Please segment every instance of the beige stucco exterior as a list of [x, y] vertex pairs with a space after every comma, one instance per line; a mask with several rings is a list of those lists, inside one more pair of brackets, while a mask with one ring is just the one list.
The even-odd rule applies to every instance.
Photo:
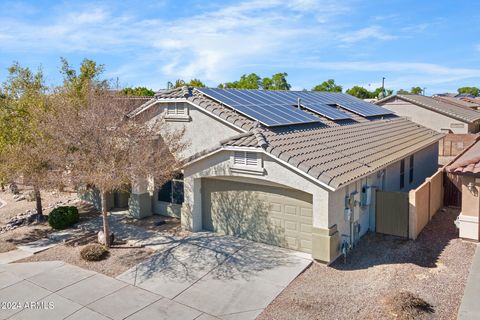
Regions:
[[462, 238], [478, 241], [480, 240], [479, 224], [480, 218], [480, 198], [479, 194], [480, 190], [480, 178], [476, 178], [472, 176], [461, 176], [462, 186], [462, 204], [461, 213], [458, 218], [459, 236]]

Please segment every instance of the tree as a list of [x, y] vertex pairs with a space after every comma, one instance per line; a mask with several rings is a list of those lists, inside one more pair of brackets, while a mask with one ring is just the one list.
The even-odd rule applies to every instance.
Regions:
[[393, 90], [385, 89], [381, 87], [378, 88], [377, 88], [372, 92], [370, 92], [370, 98], [373, 99], [380, 98], [383, 91], [384, 94], [383, 97], [389, 96], [393, 94]]
[[200, 80], [196, 78], [193, 79], [192, 78], [188, 84], [188, 86], [193, 87], [199, 88], [206, 87], [204, 83]]
[[289, 75], [286, 73], [278, 73], [271, 76], [273, 77], [270, 78], [263, 78], [262, 80], [261, 87], [265, 90], [290, 90], [291, 86], [287, 81], [286, 78]]
[[423, 93], [423, 89], [422, 88], [417, 86], [418, 87], [412, 87], [410, 91], [411, 94], [421, 95]]
[[127, 96], [154, 96], [155, 94], [155, 92], [151, 89], [144, 87], [137, 87], [131, 88], [133, 87], [128, 87], [121, 90], [120, 93]]
[[78, 184], [94, 186], [100, 192], [103, 221], [103, 231], [105, 236], [106, 246], [110, 245], [110, 229], [108, 219], [107, 194], [124, 188], [141, 178], [152, 178], [157, 185], [162, 185], [173, 176], [181, 167], [179, 155], [186, 145], [182, 142], [183, 130], [170, 131], [162, 119], [153, 124], [143, 121], [136, 121], [127, 117], [129, 106], [127, 101], [114, 96], [109, 90], [92, 87], [89, 91], [84, 104], [79, 108], [70, 101], [68, 92], [59, 92], [55, 100], [55, 107], [54, 112], [49, 113], [50, 118], [45, 124], [45, 130], [50, 138], [56, 142], [56, 166], [63, 168], [62, 172], [68, 173], [65, 178]]
[[332, 92], [342, 92], [342, 86], [336, 84], [334, 79], [331, 79], [327, 80], [318, 85], [316, 85], [313, 89], [312, 87], [312, 91]]
[[480, 92], [480, 89], [476, 87], [460, 87], [462, 88], [458, 88], [457, 90], [459, 94], [468, 94], [472, 95], [476, 97], [479, 96]]
[[410, 92], [406, 90], [402, 89], [398, 89], [400, 90], [397, 90], [397, 94], [410, 94]]
[[47, 186], [49, 182], [47, 178], [50, 168], [48, 142], [39, 129], [41, 119], [40, 115], [49, 108], [49, 100], [47, 94], [48, 89], [44, 83], [44, 76], [40, 67], [35, 73], [28, 68], [23, 67], [18, 63], [14, 63], [8, 70], [8, 78], [2, 85], [2, 98], [0, 102], [0, 174], [2, 178], [2, 182], [21, 177], [34, 188], [37, 212], [39, 216], [43, 214], [40, 188]]
[[221, 84], [217, 87], [221, 88], [225, 88], [246, 89], [259, 89], [261, 86], [261, 79], [257, 74], [253, 73], [249, 74], [245, 74], [241, 76], [240, 80], [232, 82], [228, 82], [224, 84]]
[[84, 104], [87, 95], [93, 82], [97, 87], [108, 88], [108, 80], [100, 80], [100, 75], [105, 71], [105, 66], [89, 59], [85, 59], [80, 63], [79, 73], [74, 69], [71, 66], [67, 60], [62, 57], [61, 60], [61, 73], [63, 74], [64, 82], [64, 86], [67, 90], [66, 91], [69, 95], [70, 100], [78, 105]]
[[371, 98], [372, 94], [371, 92], [364, 88], [360, 86], [355, 86], [351, 88], [346, 90], [346, 93], [356, 97], [360, 99], [367, 99]]

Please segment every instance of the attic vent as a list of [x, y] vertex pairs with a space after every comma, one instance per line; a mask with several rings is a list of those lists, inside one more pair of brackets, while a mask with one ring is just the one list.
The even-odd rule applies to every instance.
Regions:
[[259, 165], [258, 164], [258, 160], [257, 153], [255, 152], [235, 151], [234, 153], [234, 157], [233, 161], [234, 165], [255, 166]]

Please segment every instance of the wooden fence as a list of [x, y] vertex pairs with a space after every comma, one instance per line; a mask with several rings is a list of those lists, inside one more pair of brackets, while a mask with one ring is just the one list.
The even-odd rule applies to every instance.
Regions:
[[419, 234], [426, 225], [432, 218], [434, 215], [443, 205], [444, 186], [443, 184], [444, 174], [443, 170], [439, 170], [416, 189], [409, 191], [409, 238], [416, 239]]

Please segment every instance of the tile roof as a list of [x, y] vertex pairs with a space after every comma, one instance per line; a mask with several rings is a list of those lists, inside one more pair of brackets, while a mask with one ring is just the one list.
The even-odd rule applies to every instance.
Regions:
[[446, 171], [451, 173], [467, 175], [473, 175], [480, 176], [480, 140], [476, 139], [478, 140], [473, 144], [462, 154], [452, 163], [445, 168]]
[[404, 95], [402, 94], [400, 95], [395, 95], [387, 97], [377, 102], [376, 104], [381, 105], [395, 98], [399, 98], [400, 99], [423, 107], [459, 120], [469, 122], [467, 123], [472, 123], [480, 119], [480, 112], [479, 112], [443, 101], [439, 101], [431, 97], [409, 94]]
[[262, 148], [267, 152], [296, 167], [300, 170], [323, 183], [328, 185], [335, 189], [343, 186], [349, 182], [374, 172], [382, 168], [438, 141], [443, 135], [400, 117], [393, 115], [365, 118], [345, 110], [344, 111], [352, 116], [353, 120], [332, 121], [320, 116], [320, 122], [300, 125], [264, 128], [254, 121], [207, 97], [197, 91], [185, 87], [157, 93], [156, 98], [132, 113], [138, 114], [157, 101], [176, 99], [186, 100], [212, 113], [230, 123], [242, 129], [246, 132], [220, 142], [220, 146], [190, 157], [189, 161], [207, 154], [222, 147], [241, 147]]
[[467, 100], [468, 99], [462, 98], [463, 99], [452, 97], [438, 96], [434, 96], [433, 99], [456, 105], [461, 107], [465, 107], [471, 109], [475, 109], [480, 107], [480, 103]]
[[[291, 164], [316, 179], [336, 189], [345, 185], [350, 182], [380, 169], [438, 141], [444, 135], [402, 118], [389, 119], [373, 121], [346, 126], [334, 127], [329, 128], [316, 125], [305, 125], [301, 128], [288, 130], [270, 129], [264, 129], [261, 133], [266, 143], [265, 150], [275, 156]], [[223, 143], [224, 146], [250, 147], [259, 147], [258, 137], [252, 133], [248, 136], [242, 136]]]

